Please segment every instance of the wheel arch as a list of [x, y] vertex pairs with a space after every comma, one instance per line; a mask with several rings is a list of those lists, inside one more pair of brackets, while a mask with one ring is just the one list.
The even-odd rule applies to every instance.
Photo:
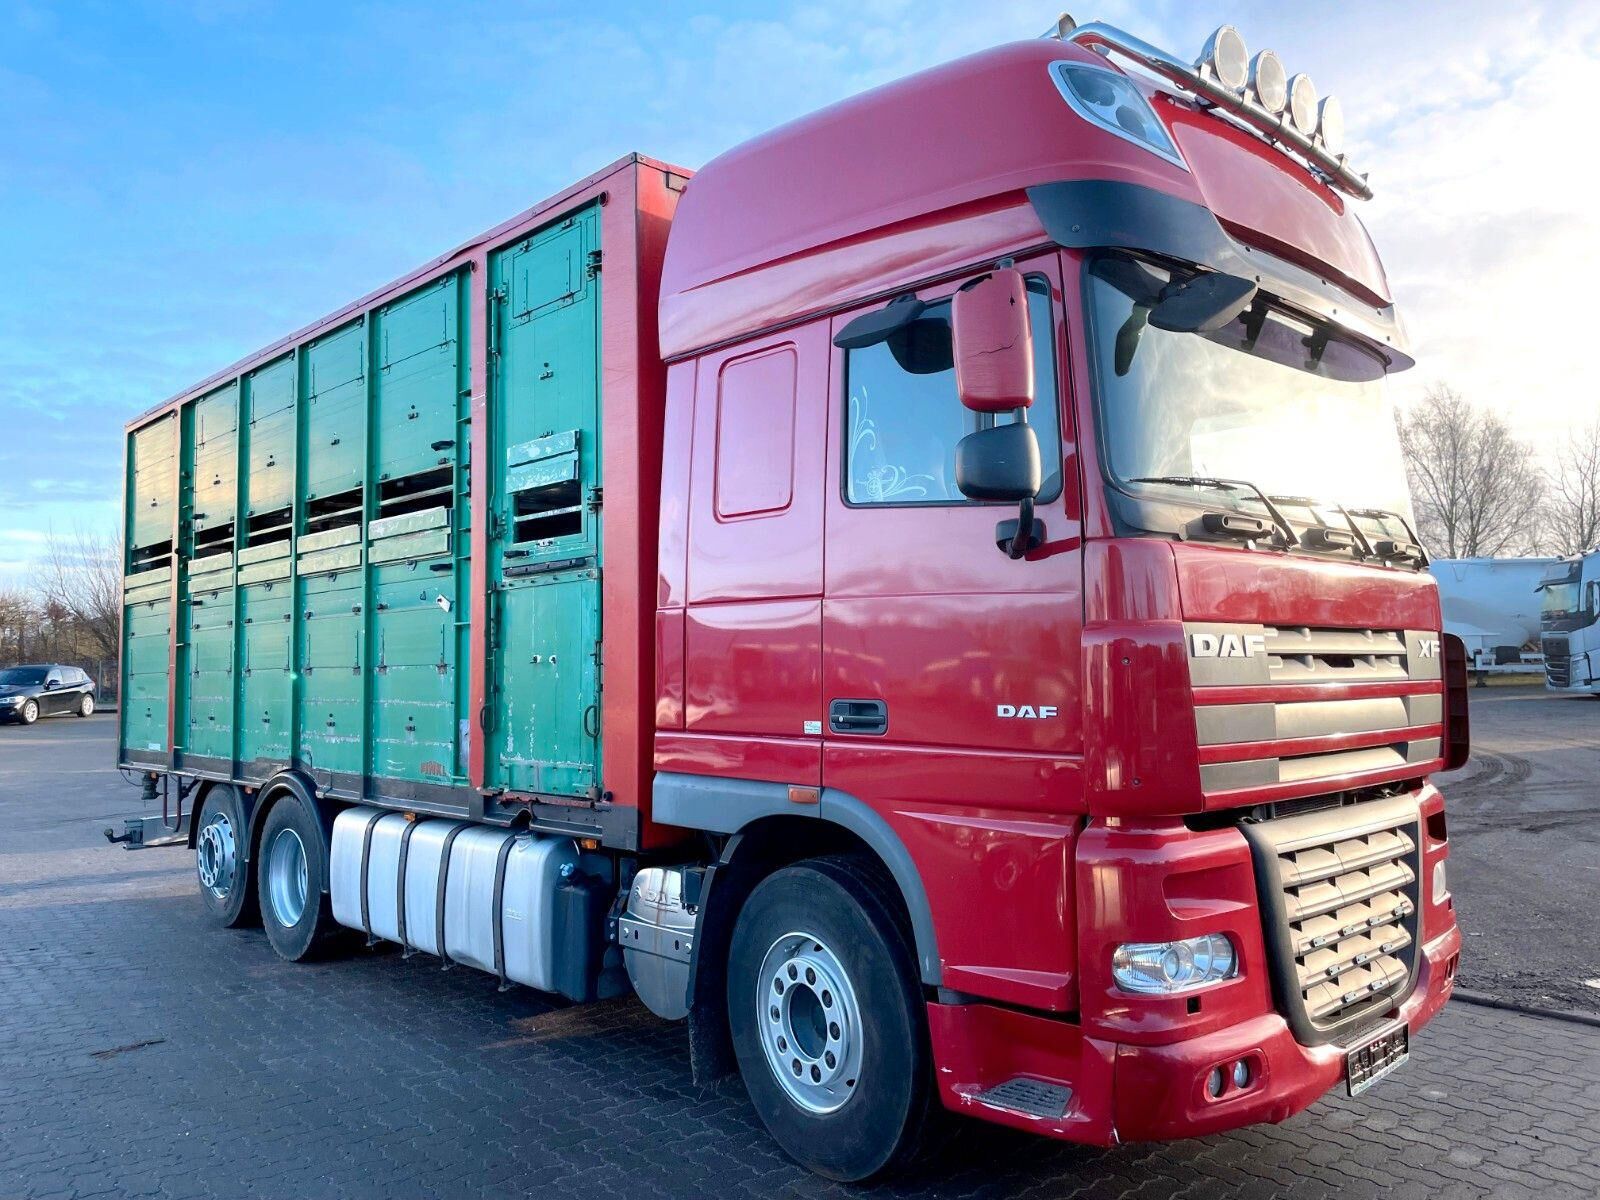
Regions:
[[[260, 839], [267, 815], [275, 803], [285, 795], [291, 795], [300, 800], [317, 818], [316, 824], [321, 836], [322, 862], [331, 862], [332, 829], [336, 811], [334, 805], [319, 798], [313, 785], [299, 772], [287, 770], [276, 774], [259, 786], [252, 798], [246, 790], [242, 790], [241, 799], [250, 809], [248, 819], [250, 828], [249, 860], [253, 862], [260, 847]], [[329, 891], [328, 880], [323, 878], [320, 890], [325, 894]]]
[[921, 985], [935, 989], [942, 982], [937, 938], [926, 889], [907, 848], [885, 819], [859, 798], [836, 789], [823, 789], [815, 805], [791, 802], [787, 784], [662, 773], [654, 780], [654, 818], [664, 823], [729, 835], [716, 862], [707, 870], [700, 900], [688, 987], [691, 1058], [696, 1080], [711, 1080], [734, 1069], [725, 1005], [726, 965], [733, 928], [745, 900], [761, 880], [784, 866], [823, 855], [853, 852], [878, 864], [892, 882], [910, 937]]

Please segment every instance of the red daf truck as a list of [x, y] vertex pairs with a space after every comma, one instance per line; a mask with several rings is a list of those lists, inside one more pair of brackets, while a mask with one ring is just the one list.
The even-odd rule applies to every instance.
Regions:
[[325, 954], [356, 930], [583, 1002], [627, 993], [688, 1027], [697, 1077], [739, 1070], [762, 1119], [789, 1154], [827, 1177], [864, 1180], [907, 1162], [940, 1108], [1084, 1144], [1195, 1136], [1290, 1117], [1336, 1086], [1358, 1092], [1395, 1068], [1451, 993], [1458, 961], [1444, 802], [1429, 777], [1466, 757], [1465, 673], [1416, 538], [1384, 380], [1410, 364], [1381, 264], [1354, 210], [1368, 187], [1344, 157], [1337, 103], [1223, 26], [1194, 66], [1111, 27], [1063, 22], [1057, 36], [1002, 46], [862, 95], [742, 144], [694, 173], [633, 156], [149, 412], [129, 426], [127, 609], [120, 763], [189, 809], [202, 900], [218, 924], [259, 922], [285, 959]]

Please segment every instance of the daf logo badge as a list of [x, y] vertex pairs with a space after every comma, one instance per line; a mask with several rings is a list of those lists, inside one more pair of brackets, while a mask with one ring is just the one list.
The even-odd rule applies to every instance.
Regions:
[[1265, 637], [1260, 634], [1235, 634], [1193, 633], [1191, 637], [1191, 655], [1196, 658], [1250, 658], [1265, 652]]
[[1058, 707], [1053, 705], [1026, 705], [998, 704], [996, 709], [998, 718], [1019, 719], [1048, 719], [1056, 717], [1059, 711]]

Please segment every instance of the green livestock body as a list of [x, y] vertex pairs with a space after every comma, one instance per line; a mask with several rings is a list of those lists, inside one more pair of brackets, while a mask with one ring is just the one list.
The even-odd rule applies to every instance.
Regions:
[[[471, 738], [484, 737], [489, 787], [590, 798], [599, 785], [600, 495], [598, 209], [593, 205], [563, 216], [489, 257], [487, 345], [491, 524], [487, 561], [471, 561], [470, 382], [474, 272], [462, 266], [293, 347], [129, 433], [121, 761], [255, 783], [292, 765], [329, 792], [414, 806], [466, 810]], [[487, 572], [491, 627], [488, 713], [469, 713], [469, 604], [473, 571]], [[174, 682], [169, 745], [168, 675]]]

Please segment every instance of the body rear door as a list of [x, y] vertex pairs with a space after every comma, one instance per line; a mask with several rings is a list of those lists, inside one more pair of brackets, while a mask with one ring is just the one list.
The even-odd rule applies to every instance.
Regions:
[[598, 336], [599, 330], [598, 209], [591, 207], [558, 220], [492, 256], [489, 545], [490, 664], [484, 723], [487, 727], [486, 786], [513, 792], [589, 798], [598, 796], [599, 730], [600, 578], [602, 567]]

